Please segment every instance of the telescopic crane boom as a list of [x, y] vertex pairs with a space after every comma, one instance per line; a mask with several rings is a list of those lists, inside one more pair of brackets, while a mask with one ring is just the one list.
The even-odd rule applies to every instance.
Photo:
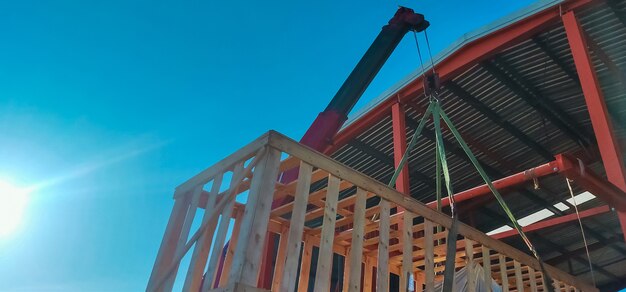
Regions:
[[412, 31], [421, 32], [429, 26], [429, 22], [425, 20], [423, 15], [416, 13], [410, 8], [400, 7], [387, 25], [383, 26], [381, 31], [377, 37], [335, 95], [324, 111], [320, 113], [300, 141], [301, 143], [321, 152], [332, 143], [332, 139], [347, 119], [347, 116], [381, 68], [407, 32]]

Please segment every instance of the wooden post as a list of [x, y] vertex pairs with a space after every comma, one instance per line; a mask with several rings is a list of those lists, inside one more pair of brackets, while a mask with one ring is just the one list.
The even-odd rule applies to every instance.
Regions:
[[340, 180], [336, 177], [329, 175], [328, 182], [325, 206], [324, 215], [320, 245], [316, 272], [316, 276], [314, 288], [315, 292], [330, 291], [330, 278], [332, 269], [333, 249], [333, 242], [335, 234], [335, 224]]
[[176, 248], [178, 243], [185, 218], [189, 208], [190, 197], [186, 195], [176, 199], [166, 228], [164, 236], [159, 249], [147, 287], [146, 291], [153, 291], [156, 284], [164, 275], [165, 271], [170, 265], [175, 255]]
[[234, 256], [235, 248], [237, 245], [239, 234], [240, 229], [244, 211], [243, 209], [238, 211], [235, 217], [235, 221], [231, 237], [226, 255], [222, 269], [220, 278], [218, 283], [227, 283], [230, 271], [232, 264], [232, 260]]
[[557, 291], [561, 291], [561, 282], [559, 280], [555, 279], [553, 279], [553, 283], [552, 284], [556, 292]]
[[379, 236], [378, 251], [377, 280], [377, 292], [384, 292], [389, 290], [389, 243], [390, 221], [390, 202], [381, 198], [380, 205]]
[[[215, 282], [217, 269], [219, 264], [219, 259], [222, 255], [222, 251], [232, 215], [233, 208], [235, 203], [235, 198], [231, 198], [233, 199], [225, 205], [221, 212], [221, 217], [219, 221], [219, 226], [215, 238], [215, 242], [213, 245], [213, 252], [211, 253], [206, 274], [202, 283], [203, 291], [208, 291], [212, 287]], [[237, 164], [233, 172], [233, 178], [230, 183], [229, 190], [235, 188], [238, 183], [234, 178], [238, 177], [242, 177], [244, 168], [243, 165], [243, 161], [242, 163]], [[187, 290], [183, 289], [185, 291], [198, 291], [195, 289]]]
[[468, 284], [468, 292], [475, 292], [476, 288], [476, 279], [474, 270], [473, 251], [473, 243], [469, 238], [465, 237], [464, 239], [465, 241], [466, 263], [466, 269]]
[[284, 270], [279, 291], [294, 291], [296, 281], [297, 265], [299, 260], [302, 243], [302, 237], [306, 211], [311, 182], [312, 166], [301, 161], [300, 165], [298, 178], [293, 206], [292, 213], [287, 241], [287, 256], [284, 265]]
[[414, 273], [415, 285], [415, 292], [423, 292], [424, 290], [424, 277], [419, 277], [418, 272], [416, 272]]
[[425, 266], [424, 270], [425, 274], [425, 292], [434, 292], [434, 253], [433, 230], [433, 223], [428, 220], [424, 220], [424, 236], [425, 244], [424, 242], [425, 255]]
[[347, 246], [346, 251], [346, 255], [344, 256], [343, 269], [342, 292], [348, 292], [349, 290], [350, 269], [350, 260], [351, 248]]
[[487, 292], [491, 292], [492, 290], [492, 282], [491, 269], [490, 250], [486, 246], [482, 246], [483, 269], [484, 275], [484, 279], [485, 287]]
[[[185, 221], [182, 228], [178, 243], [176, 249], [175, 255], [182, 254], [187, 242], [192, 224], [197, 210], [199, 206], [200, 197], [202, 193], [203, 185], [200, 185], [193, 189], [191, 204], [187, 213], [185, 217]], [[177, 274], [179, 263], [174, 263], [175, 267], [165, 282], [161, 286], [164, 291], [171, 291]]]
[[312, 245], [311, 240], [305, 240], [304, 245], [304, 249], [303, 251], [301, 264], [300, 273], [298, 284], [298, 292], [307, 292], [308, 290], [310, 273], [312, 256]]
[[282, 281], [282, 278], [284, 274], [284, 270], [287, 252], [288, 250], [287, 245], [288, 241], [287, 236], [288, 238], [286, 227], [280, 235], [275, 267], [273, 275], [272, 287], [272, 291], [279, 291], [280, 286]]
[[527, 265], [529, 276], [529, 280], [530, 284], [531, 292], [537, 292], [537, 286], [535, 270], [532, 267], [528, 266]]
[[500, 271], [502, 286], [502, 291], [504, 292], [508, 292], [509, 290], [509, 286], [507, 270], [506, 265], [506, 259], [504, 255], [500, 254], [499, 257], [499, 263]]
[[265, 146], [267, 153], [257, 165], [254, 172], [243, 217], [240, 234], [239, 243], [236, 248], [231, 271], [229, 278], [229, 283], [241, 283], [250, 286], [256, 286], [259, 271], [262, 249], [258, 247], [263, 245], [266, 236], [271, 206], [277, 178], [280, 160], [280, 152], [270, 147]]
[[354, 207], [354, 216], [351, 246], [349, 268], [350, 272], [348, 286], [349, 284], [349, 291], [354, 292], [360, 291], [361, 283], [361, 270], [363, 254], [363, 241], [365, 221], [365, 213], [367, 192], [360, 188], [357, 188], [356, 195], [356, 199]]
[[373, 271], [374, 267], [372, 263], [373, 259], [370, 257], [366, 257], [365, 259], [363, 282], [363, 292], [372, 292], [373, 286]]
[[[208, 223], [207, 229], [197, 242], [194, 249], [183, 288], [186, 291], [199, 291], [205, 267], [208, 259], [208, 255], [211, 248], [212, 241], [216, 224], [212, 223]], [[204, 225], [210, 218], [211, 211], [215, 206], [216, 201], [222, 182], [223, 174], [216, 176], [213, 182], [210, 192], [208, 196], [204, 214], [202, 221]]]
[[521, 266], [519, 262], [515, 260], [514, 261], [514, 266], [516, 281], [516, 285], [517, 291], [524, 291], [524, 285], [522, 275]]
[[412, 275], [412, 263], [413, 259], [412, 255], [413, 251], [413, 219], [414, 215], [410, 211], [405, 211], [403, 214], [402, 235], [402, 246], [403, 250], [402, 259], [402, 265], [400, 279], [400, 291], [408, 291], [409, 286], [409, 282], [411, 278], [410, 275]]

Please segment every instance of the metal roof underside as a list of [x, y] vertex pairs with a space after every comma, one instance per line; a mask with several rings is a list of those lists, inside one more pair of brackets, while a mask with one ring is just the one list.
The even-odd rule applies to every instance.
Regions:
[[[588, 161], [588, 165], [599, 174], [604, 174], [602, 165], [595, 149], [596, 142], [563, 26], [559, 22], [549, 29], [497, 54], [492, 59], [479, 63], [442, 86], [443, 108], [468, 142], [476, 155], [494, 180], [553, 160], [553, 155], [560, 153], [576, 153]], [[626, 73], [626, 1], [613, 1], [594, 5], [576, 12], [582, 27], [597, 46], [591, 53], [617, 135], [621, 141], [626, 141], [626, 87], [603, 61], [602, 52], [622, 71]], [[609, 290], [626, 286], [626, 249], [616, 213], [610, 213], [582, 219], [589, 244], [594, 247], [591, 253], [597, 286]], [[334, 152], [331, 157], [384, 183], [388, 183], [394, 171], [391, 115], [387, 116]], [[530, 233], [530, 237], [545, 261], [592, 283], [578, 222], [571, 223]], [[564, 178], [560, 176], [550, 176], [539, 181], [540, 188], [535, 190], [531, 184], [506, 192], [504, 196], [516, 217], [520, 218], [570, 198]], [[411, 195], [423, 202], [435, 201], [434, 172], [434, 151], [432, 122], [428, 124], [417, 145], [410, 154], [409, 164]], [[449, 132], [443, 131], [454, 191], [462, 191], [483, 183]], [[470, 223], [485, 233], [508, 223], [498, 204], [492, 200], [483, 204], [461, 203], [458, 208], [463, 221]], [[411, 137], [428, 102], [424, 96], [419, 96], [406, 106], [407, 140]], [[516, 236], [504, 241], [522, 250], [526, 250], [525, 245]], [[582, 210], [604, 204], [598, 198], [578, 206]], [[573, 207], [563, 212], [549, 208], [559, 215], [573, 213]], [[545, 1], [535, 6], [553, 5], [560, 1]], [[487, 31], [502, 26], [502, 22], [487, 27]], [[514, 20], [529, 13], [516, 13]], [[400, 85], [418, 77], [412, 75]], [[474, 33], [474, 39], [482, 34]]]

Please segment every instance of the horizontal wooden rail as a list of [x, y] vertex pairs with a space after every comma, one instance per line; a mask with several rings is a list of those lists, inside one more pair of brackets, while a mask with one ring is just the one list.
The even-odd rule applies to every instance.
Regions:
[[[318, 291], [388, 291], [391, 274], [400, 275], [402, 291], [412, 282], [418, 291], [434, 291], [443, 280], [444, 262], [453, 261], [456, 268], [511, 290], [546, 291], [539, 264], [533, 257], [464, 224], [459, 224], [454, 254], [447, 254], [448, 228], [452, 225], [450, 217], [278, 133], [271, 131], [226, 158], [183, 183], [175, 191], [175, 205], [148, 286], [148, 291], [170, 291], [180, 280], [185, 291]], [[551, 266], [546, 266], [547, 271], [555, 280], [555, 288], [575, 287], [580, 290], [596, 292], [595, 288]], [[280, 171], [299, 167], [298, 179], [287, 184], [277, 182]], [[279, 252], [262, 255], [268, 232], [274, 234]], [[273, 277], [266, 288], [258, 278], [262, 271]], [[334, 281], [330, 271], [343, 270], [343, 281]], [[188, 267], [179, 267], [181, 259], [191, 252], [191, 261]], [[197, 209], [205, 209], [200, 224], [193, 223]], [[286, 198], [289, 202], [280, 206], [272, 206], [272, 201]], [[469, 285], [469, 292], [475, 292], [477, 277]], [[261, 266], [263, 262], [275, 262], [275, 266]], [[281, 162], [280, 158], [283, 153], [291, 156]], [[185, 275], [184, 279], [176, 279], [176, 275]], [[336, 255], [345, 259], [338, 263]], [[188, 269], [179, 274], [178, 269]]]
[[[384, 199], [401, 206], [413, 213], [423, 217], [427, 220], [433, 221], [446, 228], [450, 228], [452, 221], [450, 217], [400, 193], [395, 190], [317, 152], [299, 143], [276, 132], [270, 131], [269, 136], [269, 145], [279, 150], [289, 154], [313, 166], [327, 171], [338, 178], [351, 182], [356, 186], [370, 192], [374, 193]], [[479, 242], [489, 248], [507, 256], [536, 270], [541, 270], [539, 262], [534, 258], [530, 256], [467, 225], [460, 223], [458, 229], [460, 234], [472, 240]], [[575, 286], [584, 291], [597, 291], [597, 289], [578, 279], [552, 266], [546, 265], [547, 272], [554, 277]]]

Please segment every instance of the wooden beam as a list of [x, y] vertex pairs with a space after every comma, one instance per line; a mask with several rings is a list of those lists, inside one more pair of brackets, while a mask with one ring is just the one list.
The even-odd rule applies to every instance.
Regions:
[[252, 286], [256, 286], [260, 266], [261, 254], [263, 249], [258, 247], [263, 246], [267, 232], [272, 196], [266, 195], [274, 193], [275, 186], [278, 175], [278, 168], [280, 161], [280, 151], [269, 147], [265, 155], [255, 168], [248, 197], [248, 202], [243, 217], [240, 235], [239, 243], [236, 250], [229, 279], [229, 283], [240, 283]]
[[389, 244], [390, 218], [390, 203], [382, 198], [380, 202], [381, 212], [380, 210], [379, 231], [378, 257], [377, 274], [377, 291], [383, 292], [388, 291], [389, 287], [389, 250], [388, 252]]
[[264, 134], [255, 140], [224, 159], [194, 176], [176, 188], [175, 197], [182, 195], [192, 190], [196, 185], [204, 185], [217, 175], [226, 172], [224, 171], [231, 168], [236, 164], [242, 161], [245, 161], [254, 156], [262, 147], [268, 143], [270, 132]]
[[490, 252], [489, 248], [483, 245], [481, 248], [482, 248], [483, 270], [483, 275], [485, 282], [485, 287], [487, 291], [487, 292], [491, 292], [492, 290], [491, 279], [492, 279], [491, 272], [491, 267]]
[[[272, 291], [279, 291], [285, 269], [285, 265], [288, 247], [287, 230], [285, 229], [280, 235], [279, 243], [278, 248], [272, 282]], [[295, 282], [294, 287], [295, 289]]]
[[314, 288], [315, 292], [330, 291], [330, 276], [332, 269], [333, 247], [333, 243], [335, 231], [336, 211], [340, 182], [339, 178], [329, 175], [325, 208], [322, 230], [320, 247], [319, 251]]
[[189, 206], [190, 196], [184, 196], [175, 200], [165, 232], [164, 236], [159, 249], [147, 287], [146, 291], [153, 291], [157, 281], [160, 281], [164, 276], [166, 268], [171, 264], [175, 255], [176, 247]]
[[[424, 217], [427, 220], [433, 221], [446, 228], [451, 226], [451, 218], [447, 215], [432, 209], [427, 206], [392, 189], [359, 173], [354, 170], [304, 146], [286, 137], [275, 132], [270, 133], [269, 144], [273, 147], [279, 149], [313, 165], [314, 166], [322, 169], [331, 170], [334, 175], [344, 180], [348, 180], [356, 186], [378, 195], [382, 198], [396, 204], [401, 205], [407, 210]], [[539, 269], [539, 262], [530, 256], [500, 241], [496, 240], [473, 228], [465, 224], [459, 223], [459, 234], [479, 242], [484, 245], [493, 249], [534, 268]], [[555, 277], [574, 284], [585, 291], [597, 291], [597, 289], [551, 266], [547, 265], [545, 267], [549, 273]]]
[[518, 292], [520, 291], [524, 291], [524, 285], [522, 275], [521, 267], [519, 262], [518, 261], [514, 261], [515, 276], [516, 282], [516, 287]]
[[508, 292], [509, 290], [509, 284], [508, 275], [506, 271], [506, 259], [504, 255], [500, 254], [499, 257], [500, 276], [501, 280], [502, 290], [504, 292]]
[[465, 243], [466, 265], [466, 270], [468, 282], [468, 287], [467, 291], [470, 292], [475, 292], [476, 290], [476, 277], [474, 277], [474, 256], [473, 243], [471, 239], [465, 238]]
[[434, 256], [433, 228], [433, 223], [428, 220], [424, 220], [424, 229], [425, 261], [424, 274], [425, 272], [425, 292], [434, 292]]
[[[215, 239], [213, 252], [210, 256], [207, 271], [202, 284], [202, 287], [213, 287], [213, 285], [217, 279], [217, 272], [219, 260], [222, 255], [222, 252], [229, 226], [235, 202], [235, 197], [229, 201], [221, 212], [221, 216]], [[244, 162], [239, 162], [236, 166], [232, 177], [241, 177], [244, 169]], [[237, 182], [231, 179], [230, 188], [234, 188]], [[204, 264], [201, 269], [204, 270]], [[192, 292], [197, 290], [188, 290]]]
[[412, 255], [413, 249], [413, 220], [414, 216], [412, 213], [405, 211], [403, 214], [402, 235], [403, 234], [401, 242], [402, 248], [402, 262], [400, 280], [400, 291], [408, 291], [409, 282], [413, 271], [412, 265], [413, 259]]
[[[178, 241], [175, 254], [178, 255], [184, 252], [184, 249], [188, 239], [192, 224], [194, 220], [196, 212], [199, 206], [200, 198], [202, 191], [203, 185], [199, 185], [192, 191], [192, 197], [191, 202], [182, 227], [181, 234]], [[173, 262], [174, 266], [172, 271], [167, 278], [161, 287], [166, 291], [171, 290], [175, 280], [179, 265], [179, 262]]]
[[304, 218], [307, 206], [311, 181], [312, 166], [301, 161], [300, 165], [295, 196], [287, 241], [288, 243], [286, 247], [287, 251], [287, 256], [284, 265], [284, 274], [281, 282], [279, 291], [294, 291], [296, 282], [297, 266], [299, 260], [302, 243], [304, 223]]
[[349, 267], [350, 272], [349, 279], [349, 287], [348, 291], [352, 292], [356, 292], [360, 291], [361, 281], [361, 270], [363, 254], [363, 241], [365, 217], [366, 197], [366, 193], [362, 188], [357, 188], [356, 196], [356, 200], [354, 208], [354, 223], [352, 231], [352, 236]]
[[229, 242], [227, 251], [223, 266], [221, 272], [219, 283], [227, 283], [229, 274], [232, 266], [232, 262], [237, 244], [241, 227], [242, 218], [243, 218], [244, 209], [239, 210], [235, 216], [235, 221], [231, 237]]
[[[204, 271], [208, 258], [217, 221], [214, 220], [213, 224], [208, 224], [208, 228], [198, 241], [195, 246], [189, 266], [183, 288], [182, 290], [199, 291]], [[209, 220], [210, 214], [216, 203], [216, 199], [222, 183], [223, 174], [215, 176], [205, 208], [205, 212], [202, 221], [206, 224], [207, 220]]]
[[531, 292], [537, 292], [537, 286], [535, 270], [531, 267], [527, 267], [529, 276], [530, 288]]
[[300, 274], [298, 282], [298, 292], [307, 292], [308, 290], [310, 273], [311, 269], [312, 262], [312, 252], [313, 246], [311, 242], [305, 240], [303, 250], [300, 270]]
[[373, 263], [374, 259], [370, 257], [366, 257], [365, 260], [364, 270], [363, 281], [363, 291], [366, 292], [372, 292], [373, 286], [373, 271], [374, 267]]

